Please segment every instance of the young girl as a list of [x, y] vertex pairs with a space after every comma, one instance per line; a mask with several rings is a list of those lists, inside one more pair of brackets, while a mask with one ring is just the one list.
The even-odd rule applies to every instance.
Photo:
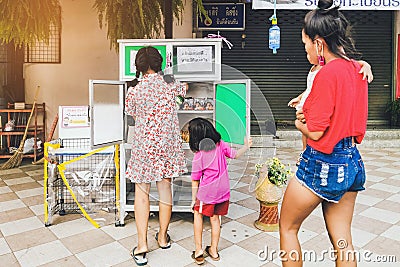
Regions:
[[[252, 144], [251, 138], [245, 138], [243, 147], [237, 151], [231, 148], [228, 144], [221, 140], [221, 136], [214, 127], [208, 120], [201, 118], [195, 118], [189, 122], [189, 145], [194, 154], [192, 165], [192, 208], [194, 212], [194, 227], [195, 249], [192, 254], [192, 257], [195, 261], [199, 265], [204, 263], [204, 256], [208, 256], [215, 261], [219, 261], [218, 245], [220, 234], [220, 223], [219, 216], [228, 214], [228, 210], [230, 194], [230, 187], [227, 166], [226, 157], [233, 158], [239, 158]], [[211, 246], [207, 246], [203, 253], [202, 246], [203, 215], [210, 217], [211, 227]]]

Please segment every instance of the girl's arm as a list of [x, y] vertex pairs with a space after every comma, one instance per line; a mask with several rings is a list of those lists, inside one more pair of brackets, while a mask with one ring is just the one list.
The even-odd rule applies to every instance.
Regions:
[[250, 148], [252, 144], [252, 139], [251, 137], [247, 138], [245, 136], [244, 140], [244, 144], [243, 147], [240, 148], [237, 152], [235, 158], [236, 159], [238, 158], [246, 152], [246, 150]]
[[296, 107], [298, 103], [300, 103], [302, 97], [304, 93], [304, 92], [302, 93], [296, 97], [292, 99], [288, 102], [288, 106], [291, 107], [295, 108]]
[[199, 184], [199, 180], [192, 180], [192, 195], [191, 210], [193, 211], [197, 195]]
[[367, 79], [368, 83], [371, 83], [373, 80], [373, 75], [371, 67], [371, 65], [365, 61], [361, 60], [358, 60], [360, 61], [356, 61], [360, 64], [361, 68], [359, 72], [359, 73], [363, 74], [363, 79]]

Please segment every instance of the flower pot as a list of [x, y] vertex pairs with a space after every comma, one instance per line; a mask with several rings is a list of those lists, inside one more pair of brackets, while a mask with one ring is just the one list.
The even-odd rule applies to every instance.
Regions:
[[260, 212], [259, 217], [254, 223], [254, 225], [257, 229], [268, 232], [277, 232], [279, 229], [279, 222], [278, 207], [278, 203], [280, 202], [274, 203], [266, 203], [268, 202], [259, 201], [260, 203]]

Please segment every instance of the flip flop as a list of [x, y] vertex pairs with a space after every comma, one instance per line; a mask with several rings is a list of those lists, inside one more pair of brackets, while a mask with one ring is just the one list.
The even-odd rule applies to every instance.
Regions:
[[208, 256], [214, 261], [219, 261], [220, 259], [219, 253], [218, 252], [216, 257], [214, 257], [212, 256], [209, 251], [210, 250], [210, 246], [206, 246], [205, 251], [206, 256]]
[[204, 264], [205, 261], [204, 256], [203, 254], [198, 255], [200, 256], [195, 257], [195, 251], [193, 251], [191, 256], [194, 260], [196, 264], [200, 265]]
[[133, 249], [130, 254], [131, 256], [134, 260], [137, 266], [143, 266], [147, 265], [148, 261], [146, 257], [146, 253], [148, 252], [144, 252], [136, 254], [135, 253], [135, 249], [136, 251], [137, 247], [133, 248]]
[[167, 244], [165, 246], [161, 246], [158, 241], [158, 231], [155, 236], [156, 242], [157, 240], [158, 246], [162, 249], [169, 249], [171, 246], [170, 240], [171, 240], [169, 235], [167, 232]]

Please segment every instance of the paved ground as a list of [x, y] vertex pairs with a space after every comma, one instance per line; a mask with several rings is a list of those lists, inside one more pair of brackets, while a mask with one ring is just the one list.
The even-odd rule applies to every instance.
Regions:
[[[26, 161], [22, 168], [0, 171], [0, 266], [136, 266], [128, 252], [136, 243], [136, 229], [132, 213], [127, 216], [125, 227], [116, 227], [112, 224], [97, 229], [79, 214], [54, 217], [53, 226], [44, 227], [43, 196], [43, 171], [41, 166], [35, 166]], [[400, 152], [396, 149], [361, 149], [367, 170], [367, 190], [358, 195], [353, 224], [353, 242], [361, 257], [360, 266], [400, 266]], [[253, 194], [249, 192], [254, 166], [259, 160], [255, 154], [246, 159], [232, 161], [229, 166], [232, 182], [232, 194], [229, 214], [223, 218], [220, 246], [221, 261], [215, 262], [207, 258], [206, 266], [281, 266], [273, 250], [279, 250], [278, 232], [269, 233], [257, 230], [253, 225], [258, 216], [259, 205]], [[150, 249], [148, 266], [196, 266], [190, 257], [193, 246], [192, 213], [174, 213], [169, 232], [173, 242], [171, 249], [163, 250], [158, 248], [153, 236], [157, 230], [157, 214], [151, 216], [148, 237]], [[317, 260], [308, 259], [303, 266], [335, 266], [326, 253], [322, 260], [322, 252], [331, 248], [324, 226], [321, 209], [317, 208], [304, 223], [299, 236], [303, 250], [315, 251]], [[278, 149], [277, 154], [284, 162], [294, 164], [299, 151], [288, 149]], [[204, 233], [204, 245], [208, 245], [210, 240], [210, 225], [207, 221]], [[384, 261], [396, 261], [395, 263], [384, 263]]]

